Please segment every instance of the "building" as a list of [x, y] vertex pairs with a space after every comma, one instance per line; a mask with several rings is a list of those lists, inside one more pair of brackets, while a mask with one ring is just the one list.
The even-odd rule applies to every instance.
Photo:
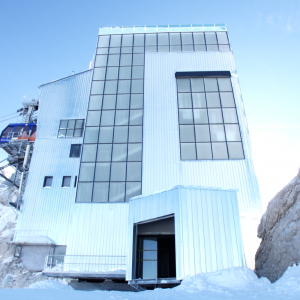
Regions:
[[[178, 283], [183, 277], [201, 272], [209, 272], [236, 266], [252, 266], [256, 249], [256, 230], [262, 211], [259, 190], [253, 166], [249, 134], [234, 60], [225, 24], [212, 25], [138, 26], [134, 27], [100, 28], [93, 69], [40, 86], [38, 128], [14, 243], [22, 248], [21, 256], [31, 269], [44, 269], [44, 275], [59, 277], [127, 279], [131, 283], [144, 284], [154, 282]], [[45, 268], [43, 263], [47, 254]]]

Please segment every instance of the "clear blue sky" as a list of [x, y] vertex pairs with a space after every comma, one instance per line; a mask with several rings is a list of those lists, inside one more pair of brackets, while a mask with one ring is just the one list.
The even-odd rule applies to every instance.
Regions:
[[[22, 107], [21, 103], [23, 95], [38, 96], [38, 85], [88, 69], [89, 63], [94, 53], [99, 27], [112, 26], [137, 25], [209, 23], [226, 23], [228, 29], [235, 58], [252, 141], [254, 162], [264, 205], [286, 184], [295, 176], [300, 165], [300, 98], [299, 94], [300, 42], [300, 0], [293, 0], [213, 1], [169, 1], [162, 0], [146, 1], [104, 1], [88, 0], [84, 1], [56, 0], [48, 1], [18, 0], [0, 2], [0, 26], [1, 36], [0, 59], [0, 96], [1, 102], [0, 117], [13, 112]], [[0, 131], [12, 120], [1, 122], [4, 118], [0, 118]], [[0, 160], [5, 158], [5, 152], [0, 150]]]

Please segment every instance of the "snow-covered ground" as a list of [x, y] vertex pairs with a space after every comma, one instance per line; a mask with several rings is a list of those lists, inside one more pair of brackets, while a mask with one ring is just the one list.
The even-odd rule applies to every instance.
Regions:
[[265, 278], [258, 279], [252, 270], [245, 268], [233, 268], [213, 273], [199, 274], [193, 277], [184, 278], [180, 286], [172, 289], [156, 289], [152, 291], [146, 291], [137, 293], [131, 292], [103, 291], [77, 291], [66, 285], [60, 282], [49, 280], [35, 283], [26, 289], [4, 289], [0, 290], [0, 299], [19, 300], [64, 300], [68, 299], [73, 300], [133, 300], [137, 299], [142, 300], [156, 299], [169, 300], [179, 300], [183, 299], [198, 300], [204, 299], [217, 300], [225, 299], [238, 300], [257, 299], [255, 300], [300, 299], [300, 266], [295, 266], [289, 268], [281, 278], [276, 282], [272, 284]]

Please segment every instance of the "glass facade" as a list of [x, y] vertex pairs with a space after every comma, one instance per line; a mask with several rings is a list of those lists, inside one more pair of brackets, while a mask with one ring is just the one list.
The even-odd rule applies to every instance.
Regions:
[[195, 77], [191, 78], [177, 78], [178, 112], [180, 138], [181, 160], [197, 160], [228, 159], [244, 159], [244, 155], [236, 109], [231, 82], [230, 78]]

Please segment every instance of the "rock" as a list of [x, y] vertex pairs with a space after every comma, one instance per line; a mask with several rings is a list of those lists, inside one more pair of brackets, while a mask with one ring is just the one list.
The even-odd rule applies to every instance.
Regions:
[[270, 201], [266, 212], [262, 217], [258, 229], [258, 237], [262, 239], [255, 258], [255, 271], [258, 277], [266, 277], [272, 282], [273, 282], [280, 278], [289, 266], [298, 265], [300, 261], [300, 169], [297, 176]]

